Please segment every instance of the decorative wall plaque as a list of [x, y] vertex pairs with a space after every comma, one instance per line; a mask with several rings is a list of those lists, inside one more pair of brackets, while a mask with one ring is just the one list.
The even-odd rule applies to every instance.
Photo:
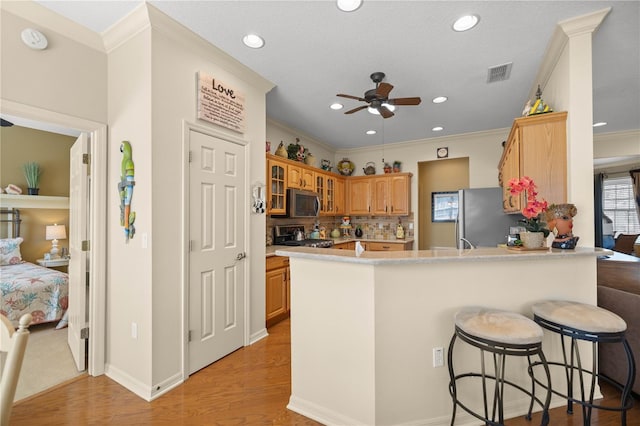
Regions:
[[244, 133], [245, 129], [245, 99], [243, 93], [214, 77], [203, 72], [198, 72], [198, 95], [197, 118], [222, 126], [240, 133]]

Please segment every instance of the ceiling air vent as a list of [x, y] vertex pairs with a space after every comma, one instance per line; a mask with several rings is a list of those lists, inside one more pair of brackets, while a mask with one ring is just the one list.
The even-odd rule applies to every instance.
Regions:
[[504, 81], [509, 79], [512, 66], [512, 63], [505, 64], [499, 65], [489, 68], [488, 71], [487, 83], [491, 83], [500, 81]]

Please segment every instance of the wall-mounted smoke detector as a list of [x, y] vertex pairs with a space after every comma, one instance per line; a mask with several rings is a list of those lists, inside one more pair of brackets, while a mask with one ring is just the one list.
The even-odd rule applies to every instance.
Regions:
[[507, 63], [505, 64], [499, 65], [489, 68], [488, 71], [487, 83], [491, 83], [500, 81], [504, 81], [509, 79], [512, 66], [512, 63]]
[[45, 35], [41, 32], [35, 29], [28, 28], [21, 31], [21, 38], [24, 43], [29, 47], [36, 50], [45, 50], [48, 44], [48, 41]]

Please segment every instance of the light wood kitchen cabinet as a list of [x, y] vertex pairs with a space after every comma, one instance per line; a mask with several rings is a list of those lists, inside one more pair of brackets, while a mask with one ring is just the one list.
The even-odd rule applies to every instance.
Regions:
[[367, 241], [365, 249], [371, 251], [395, 251], [412, 250], [413, 242], [377, 242]]
[[286, 213], [286, 194], [287, 182], [286, 178], [287, 174], [287, 164], [281, 161], [274, 159], [268, 159], [267, 164], [267, 214], [275, 214], [277, 215]]
[[350, 242], [346, 242], [334, 244], [333, 248], [343, 250], [354, 250], [355, 248], [355, 242], [353, 241], [348, 241]]
[[269, 327], [289, 317], [290, 305], [290, 283], [289, 258], [280, 256], [266, 257], [266, 326]]
[[346, 184], [347, 214], [352, 215], [371, 215], [371, 186], [372, 182], [369, 177], [354, 177], [347, 179]]
[[306, 190], [313, 191], [315, 190], [314, 177], [314, 172], [308, 168], [304, 166], [295, 165], [287, 164], [287, 183], [289, 188], [293, 188]]
[[566, 124], [567, 112], [557, 112], [524, 117], [515, 119], [508, 138], [499, 166], [499, 182], [503, 189], [503, 207], [505, 212], [510, 213], [519, 212], [526, 203], [524, 192], [518, 199], [513, 199], [509, 193], [508, 188], [510, 179], [528, 176], [533, 180], [537, 187], [538, 199], [544, 199], [550, 204], [554, 203], [559, 204], [567, 202], [567, 161]]
[[346, 214], [346, 204], [345, 191], [346, 183], [344, 178], [339, 178], [335, 177], [335, 209], [334, 211], [335, 215], [342, 215]]
[[[357, 215], [389, 216], [390, 215], [410, 215], [410, 203], [411, 173], [394, 173], [384, 175], [360, 177], [352, 178], [347, 181], [347, 187], [352, 186], [348, 194], [351, 208], [348, 209], [348, 214]], [[364, 207], [364, 199], [369, 198], [369, 205]], [[365, 196], [367, 189], [369, 192], [368, 197]], [[353, 210], [355, 205], [358, 210]]]
[[319, 172], [315, 172], [315, 191], [318, 193], [320, 201], [320, 215], [336, 215], [336, 178], [333, 176], [326, 173]]

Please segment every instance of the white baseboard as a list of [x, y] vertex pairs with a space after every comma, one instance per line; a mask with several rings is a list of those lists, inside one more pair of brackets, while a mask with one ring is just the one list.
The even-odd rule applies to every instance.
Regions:
[[365, 426], [365, 424], [336, 412], [325, 408], [314, 403], [291, 395], [287, 409], [329, 426], [342, 426], [346, 425], [355, 426]]
[[266, 328], [262, 328], [264, 329], [258, 331], [255, 333], [253, 333], [250, 337], [249, 345], [251, 345], [264, 338], [268, 336], [268, 333]]
[[182, 376], [181, 374], [177, 374], [158, 384], [153, 386], [149, 386], [132, 377], [125, 372], [108, 364], [105, 367], [105, 375], [143, 399], [149, 402], [157, 398], [170, 390], [183, 383]]

